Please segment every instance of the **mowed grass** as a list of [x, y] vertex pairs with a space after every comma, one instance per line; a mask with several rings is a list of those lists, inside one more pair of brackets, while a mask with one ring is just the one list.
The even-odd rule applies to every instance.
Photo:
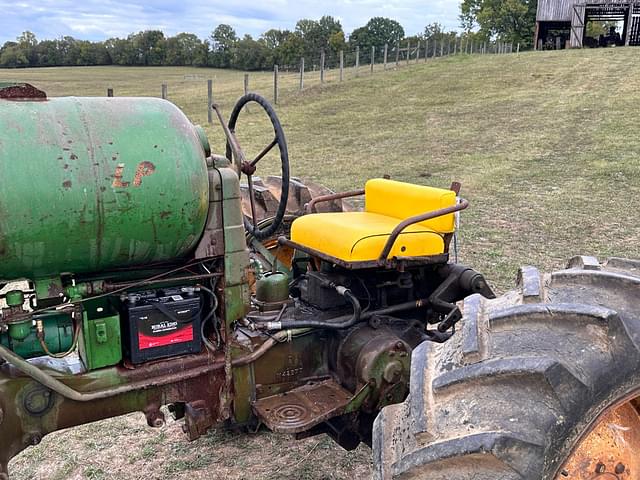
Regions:
[[[339, 84], [335, 71], [321, 87], [316, 74], [308, 74], [305, 91], [298, 93], [296, 74], [284, 75], [278, 111], [289, 142], [292, 173], [339, 190], [361, 187], [368, 178], [389, 174], [399, 180], [443, 187], [459, 180], [472, 206], [462, 216], [459, 259], [484, 273], [499, 292], [511, 287], [519, 265], [535, 265], [544, 270], [560, 268], [575, 254], [640, 257], [640, 114], [640, 65], [637, 48], [532, 53], [498, 56], [459, 56], [384, 72], [378, 67], [373, 77], [362, 67], [357, 78], [351, 70], [347, 81]], [[266, 433], [249, 436], [217, 431], [194, 443], [187, 444], [175, 423], [161, 430], [148, 430], [141, 415], [106, 421], [47, 437], [42, 443], [11, 462], [17, 479], [54, 478], [257, 478], [345, 479], [370, 477], [370, 452], [365, 446], [348, 454], [322, 436], [300, 442]], [[160, 95], [161, 83], [168, 83], [169, 99], [181, 107], [194, 122], [206, 124], [206, 78], [214, 78], [216, 99], [227, 115], [242, 92], [243, 73], [200, 69], [166, 68], [114, 68], [110, 67], [1, 71], [0, 79], [21, 79], [44, 89], [51, 95], [102, 95], [112, 86], [117, 96]], [[242, 113], [237, 131], [246, 150], [255, 155], [272, 136], [257, 107]], [[272, 73], [250, 74], [250, 88], [272, 98]], [[218, 126], [206, 126], [215, 151], [221, 154], [225, 142]], [[278, 163], [272, 158], [261, 161], [259, 173], [276, 173]]]

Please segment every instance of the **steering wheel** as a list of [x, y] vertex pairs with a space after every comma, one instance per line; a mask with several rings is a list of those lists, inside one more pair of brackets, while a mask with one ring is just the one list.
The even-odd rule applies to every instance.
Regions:
[[[236, 125], [239, 115], [245, 105], [251, 102], [257, 103], [265, 111], [271, 122], [274, 132], [274, 139], [251, 161], [241, 158], [236, 158], [241, 173], [247, 175], [251, 213], [251, 219], [244, 218], [245, 229], [258, 240], [266, 239], [275, 233], [280, 226], [286, 213], [289, 191], [289, 181], [290, 177], [288, 151], [285, 136], [280, 122], [271, 104], [263, 97], [254, 93], [250, 93], [241, 97], [237, 102], [232, 112], [227, 126], [235, 138]], [[253, 183], [253, 176], [256, 171], [258, 162], [270, 152], [277, 145], [280, 152], [281, 170], [281, 193], [279, 205], [272, 222], [266, 227], [261, 228], [260, 224], [263, 219], [256, 218], [255, 195]], [[234, 151], [231, 144], [227, 140], [226, 151], [227, 158], [232, 159]]]

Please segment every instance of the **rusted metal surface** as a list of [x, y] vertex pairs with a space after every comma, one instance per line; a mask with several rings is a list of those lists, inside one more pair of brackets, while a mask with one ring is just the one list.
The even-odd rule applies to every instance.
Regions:
[[320, 203], [325, 203], [352, 197], [360, 196], [365, 194], [365, 189], [358, 189], [359, 190], [324, 195], [313, 198], [308, 204], [306, 208], [307, 213], [317, 213], [316, 205]]
[[124, 414], [138, 411], [144, 413], [150, 426], [159, 426], [165, 421], [159, 407], [172, 403], [189, 403], [193, 405], [200, 401], [207, 405], [206, 411], [199, 411], [195, 427], [190, 427], [190, 438], [225, 420], [219, 414], [220, 395], [224, 382], [224, 369], [217, 368], [225, 361], [202, 354], [155, 362], [130, 370], [123, 368], [113, 368], [82, 375], [66, 374], [56, 377], [79, 391], [91, 391], [105, 388], [113, 388], [122, 383], [134, 383], [140, 386], [137, 390], [85, 403], [68, 400], [26, 377], [20, 377], [16, 371], [7, 364], [0, 367], [0, 408], [3, 412], [0, 428], [0, 478], [7, 473], [7, 465], [10, 459], [28, 446], [37, 444], [45, 435], [54, 431]]
[[637, 407], [632, 402], [627, 402], [606, 412], [600, 417], [592, 430], [583, 438], [557, 475], [556, 480], [635, 480], [640, 478], [640, 418]]
[[460, 203], [454, 206], [429, 212], [406, 219], [396, 226], [390, 235], [380, 256], [378, 261], [382, 262], [386, 260], [394, 245], [398, 237], [404, 229], [414, 224], [423, 222], [432, 219], [447, 215], [464, 210], [469, 206], [469, 202], [467, 200], [461, 199]]
[[40, 90], [29, 84], [25, 83], [18, 83], [14, 84], [4, 83], [0, 83], [0, 99], [46, 99], [47, 97], [45, 92]]
[[352, 397], [350, 393], [339, 385], [332, 378], [318, 383], [312, 382], [303, 386], [284, 393], [264, 398], [254, 402], [253, 407], [256, 413], [268, 428], [276, 432], [293, 434], [308, 430], [332, 417], [342, 414]]

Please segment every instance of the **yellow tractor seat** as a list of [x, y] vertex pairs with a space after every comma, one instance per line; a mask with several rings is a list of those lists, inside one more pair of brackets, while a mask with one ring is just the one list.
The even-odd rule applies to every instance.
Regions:
[[[294, 220], [291, 229], [291, 241], [309, 249], [346, 262], [364, 262], [378, 260], [393, 230], [404, 220], [429, 212], [456, 206], [456, 195], [454, 191], [410, 184], [384, 179], [374, 179], [367, 182], [365, 188], [365, 212], [324, 213], [306, 215]], [[446, 247], [444, 236], [454, 232], [455, 224], [454, 212], [410, 225], [402, 230], [386, 258], [401, 257], [421, 257], [445, 254]]]

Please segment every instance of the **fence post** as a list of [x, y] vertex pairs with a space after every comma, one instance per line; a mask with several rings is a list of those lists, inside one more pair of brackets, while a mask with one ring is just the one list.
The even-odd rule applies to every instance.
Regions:
[[396, 44], [396, 59], [395, 57], [396, 68], [398, 68], [399, 64], [400, 45], [399, 41]]
[[300, 69], [299, 89], [301, 92], [304, 88], [304, 78], [305, 66], [305, 62], [304, 57], [301, 58]]
[[344, 77], [343, 75], [344, 67], [344, 51], [340, 49], [339, 56], [339, 81], [342, 82]]
[[517, 46], [517, 52], [516, 52], [519, 56], [520, 50], [520, 43], [518, 43]]
[[437, 57], [437, 41], [434, 37], [433, 55], [434, 58]]
[[429, 43], [428, 39], [425, 39], [425, 62], [427, 61], [429, 53]]
[[324, 79], [325, 59], [325, 52], [323, 49], [321, 52], [320, 71], [320, 80], [321, 84], [324, 83]]
[[443, 57], [444, 55], [444, 40], [441, 40], [440, 49], [440, 57]]
[[388, 44], [385, 44], [384, 49], [384, 56], [383, 60], [384, 66], [384, 70], [387, 70], [388, 49]]
[[371, 49], [371, 73], [375, 72], [374, 71], [375, 57], [375, 46], [372, 46]]
[[114, 96], [114, 92], [113, 88], [108, 88], [107, 91], [107, 97], [112, 97]]
[[207, 108], [207, 113], [208, 123], [211, 124], [213, 123], [213, 110], [212, 106], [213, 102], [213, 80], [208, 78], [207, 83], [207, 97], [208, 101]]
[[419, 63], [420, 53], [420, 41], [419, 39], [417, 44], [416, 51], [416, 63]]
[[167, 99], [167, 84], [163, 83], [161, 89], [161, 95], [162, 99]]
[[356, 50], [355, 69], [355, 75], [358, 76], [359, 72], [359, 65], [360, 47], [358, 46], [356, 46]]
[[453, 51], [454, 56], [457, 55], [458, 51], [458, 40], [456, 36], [454, 39], [454, 53]]
[[277, 105], [278, 103], [278, 65], [274, 65], [274, 104]]
[[449, 37], [447, 40], [447, 56], [450, 56], [451, 54], [451, 40]]

